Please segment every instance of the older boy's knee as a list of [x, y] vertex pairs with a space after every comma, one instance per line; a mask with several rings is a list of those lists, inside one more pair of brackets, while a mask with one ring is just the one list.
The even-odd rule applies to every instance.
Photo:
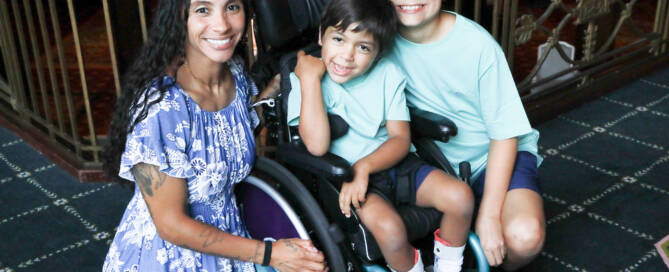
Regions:
[[543, 222], [537, 218], [531, 217], [518, 217], [508, 223], [505, 232], [505, 242], [509, 250], [514, 252], [515, 254], [528, 256], [536, 254], [540, 251], [543, 246], [545, 239], [545, 227]]

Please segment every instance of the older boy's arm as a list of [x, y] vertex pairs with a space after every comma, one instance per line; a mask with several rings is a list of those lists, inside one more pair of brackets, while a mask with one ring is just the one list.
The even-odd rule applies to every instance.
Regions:
[[354, 173], [354, 179], [351, 183], [343, 183], [339, 201], [341, 210], [346, 216], [350, 216], [350, 207], [351, 203], [357, 210], [360, 206], [360, 203], [365, 201], [365, 197], [368, 185], [368, 179], [370, 174], [390, 168], [396, 164], [407, 155], [410, 147], [410, 130], [408, 121], [387, 121], [386, 126], [389, 137], [386, 141], [373, 152], [359, 160], [353, 165]]
[[514, 165], [517, 152], [517, 138], [511, 138], [503, 140], [491, 140], [486, 171], [484, 191], [482, 199], [476, 226], [476, 231], [479, 236], [488, 261], [491, 265], [495, 266], [502, 263], [506, 250], [502, 234], [501, 221], [501, 213]]
[[329, 124], [325, 108], [323, 102], [322, 90], [320, 81], [325, 71], [325, 67], [322, 61], [301, 51], [298, 54], [298, 63], [295, 69], [295, 74], [299, 77], [301, 88], [301, 104], [300, 113], [299, 132], [303, 142], [310, 153], [317, 156], [322, 156], [328, 151], [330, 144], [330, 131]]

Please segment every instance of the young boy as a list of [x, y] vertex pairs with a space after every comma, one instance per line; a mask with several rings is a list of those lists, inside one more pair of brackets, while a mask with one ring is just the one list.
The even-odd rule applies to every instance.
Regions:
[[454, 121], [458, 128], [458, 135], [447, 143], [435, 142], [454, 165], [462, 161], [469, 161], [472, 166], [472, 186], [480, 204], [475, 227], [488, 261], [493, 267], [501, 264], [504, 269], [515, 270], [530, 262], [542, 250], [545, 234], [545, 222], [538, 180], [538, 166], [541, 160], [537, 153], [538, 132], [531, 128], [504, 56], [496, 41], [479, 25], [455, 13], [441, 11], [441, 0], [392, 0], [400, 21], [399, 34], [389, 58], [407, 74], [407, 102], [415, 107], [445, 116]]
[[[384, 191], [385, 185], [396, 183], [397, 179], [394, 169], [413, 165], [412, 171], [416, 171], [413, 190], [415, 194], [415, 205], [435, 208], [444, 213], [441, 223], [441, 229], [435, 232], [436, 271], [460, 271], [463, 251], [473, 211], [473, 194], [466, 184], [422, 162], [412, 153], [408, 153], [411, 145], [410, 141], [409, 116], [404, 93], [405, 77], [394, 65], [380, 57], [392, 43], [396, 33], [397, 18], [391, 3], [386, 0], [332, 0], [326, 7], [320, 23], [319, 43], [322, 47], [322, 60], [299, 52], [295, 73], [291, 75], [292, 90], [288, 104], [288, 122], [292, 125], [299, 123], [299, 131], [305, 145], [310, 153], [319, 156], [329, 151], [344, 158], [352, 164], [354, 175], [353, 181], [344, 183], [340, 191], [339, 204], [343, 214], [349, 217], [351, 204], [363, 222], [373, 234], [389, 266], [396, 271], [423, 271], [423, 265], [419, 254], [408, 241], [405, 227], [394, 207], [394, 192]], [[347, 134], [331, 142], [326, 112], [340, 115], [350, 126]]]

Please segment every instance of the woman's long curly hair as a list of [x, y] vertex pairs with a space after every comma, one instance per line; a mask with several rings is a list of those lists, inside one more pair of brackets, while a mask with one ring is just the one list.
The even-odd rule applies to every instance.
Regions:
[[[135, 125], [146, 118], [149, 108], [163, 99], [164, 95], [170, 86], [164, 85], [162, 78], [169, 70], [182, 64], [185, 58], [185, 45], [188, 35], [187, 29], [188, 13], [190, 6], [190, 0], [160, 0], [152, 25], [148, 32], [148, 37], [139, 54], [125, 74], [123, 79], [121, 96], [118, 98], [109, 129], [109, 140], [103, 150], [103, 168], [107, 177], [116, 182], [123, 184], [129, 183], [118, 176], [120, 166], [121, 156], [124, 150], [128, 134], [132, 132]], [[246, 53], [245, 34], [235, 49], [235, 54], [241, 55], [245, 60]], [[248, 0], [241, 0], [245, 14], [247, 27], [251, 16]], [[158, 99], [148, 99], [155, 97], [157, 91], [159, 94]], [[156, 83], [158, 88], [148, 88]]]

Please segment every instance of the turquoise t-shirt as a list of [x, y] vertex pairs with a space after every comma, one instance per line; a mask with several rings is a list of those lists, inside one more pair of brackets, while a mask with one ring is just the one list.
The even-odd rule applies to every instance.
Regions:
[[[343, 84], [336, 83], [326, 74], [321, 81], [324, 106], [326, 111], [341, 116], [349, 126], [347, 134], [331, 142], [330, 152], [346, 159], [349, 163], [353, 164], [374, 151], [389, 138], [385, 125], [387, 120], [400, 121], [410, 121], [404, 90], [406, 79], [397, 67], [387, 60], [382, 59], [365, 73]], [[292, 72], [290, 76], [292, 89], [289, 95], [287, 119], [290, 126], [298, 125], [301, 105], [301, 89], [299, 79]]]
[[512, 76], [501, 48], [486, 30], [474, 22], [460, 15], [454, 13], [456, 17], [455, 25], [450, 33], [441, 40], [427, 44], [419, 44], [409, 41], [398, 35], [395, 45], [388, 58], [398, 66], [407, 76], [407, 103], [412, 106], [448, 117], [458, 126], [458, 134], [447, 143], [435, 141], [454, 168], [458, 172], [457, 164], [463, 161], [470, 161], [474, 181], [486, 166], [490, 139], [499, 140], [518, 137], [518, 150], [531, 152], [542, 162], [537, 153], [538, 132], [532, 128], [525, 112]]

